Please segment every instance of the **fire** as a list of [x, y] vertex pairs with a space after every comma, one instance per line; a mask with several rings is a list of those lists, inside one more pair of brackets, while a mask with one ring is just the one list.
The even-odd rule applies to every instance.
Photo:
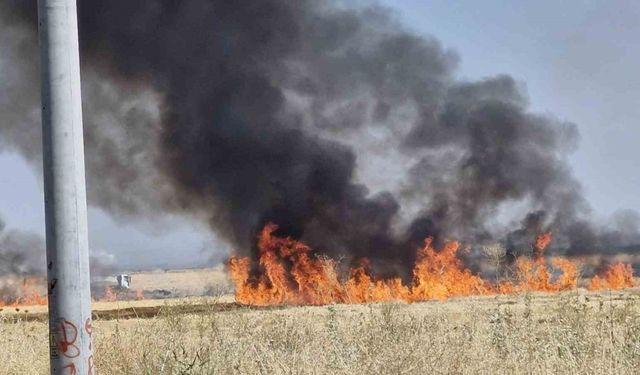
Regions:
[[432, 247], [432, 238], [427, 238], [424, 247], [418, 251], [417, 261], [413, 270], [413, 283], [408, 301], [433, 300], [443, 300], [455, 296], [465, 296], [479, 294], [487, 294], [493, 291], [492, 286], [478, 276], [472, 274], [470, 270], [464, 268], [461, 261], [457, 256], [460, 246], [458, 242], [454, 241], [446, 243], [441, 251], [437, 251]]
[[[18, 296], [0, 298], [0, 308], [9, 307], [31, 306], [46, 305], [49, 303], [46, 294], [38, 292], [42, 287], [42, 281], [36, 278], [27, 278], [22, 283], [19, 289], [13, 293]], [[117, 300], [118, 296], [112, 287], [106, 287], [102, 298], [96, 299], [92, 299], [93, 302], [112, 302]], [[140, 300], [144, 299], [144, 294], [142, 290], [136, 290], [134, 298], [136, 300]]]
[[519, 283], [511, 292], [533, 291], [554, 292], [571, 289], [577, 287], [578, 273], [577, 265], [573, 262], [567, 259], [559, 257], [553, 257], [550, 262], [553, 267], [561, 272], [556, 281], [552, 281], [552, 271], [545, 262], [544, 251], [550, 243], [552, 239], [551, 232], [539, 234], [536, 240], [534, 247], [534, 259], [521, 257], [516, 260], [516, 272]]
[[143, 291], [139, 289], [136, 289], [135, 292], [135, 300], [137, 300], [137, 301], [145, 299]]
[[[311, 249], [304, 244], [289, 238], [282, 238], [271, 235], [276, 229], [276, 225], [267, 225], [262, 232], [258, 245], [260, 252], [260, 267], [264, 272], [259, 276], [255, 278], [250, 277], [250, 262], [248, 258], [232, 258], [229, 264], [231, 272], [231, 277], [236, 286], [236, 297], [239, 302], [261, 305], [278, 304], [327, 304], [335, 301], [346, 302], [346, 295], [344, 289], [338, 280], [335, 261], [311, 256]], [[287, 262], [292, 265], [289, 270], [286, 266]]]
[[93, 298], [92, 301], [95, 302], [113, 302], [121, 300], [135, 300], [137, 301], [145, 299], [144, 291], [140, 289], [131, 290], [127, 289], [123, 289], [116, 287], [110, 286], [106, 286], [100, 298]]
[[535, 248], [535, 254], [537, 258], [543, 257], [542, 256], [544, 251], [548, 246], [550, 243], [552, 239], [552, 233], [550, 232], [546, 232], [538, 235], [534, 246]]
[[516, 262], [516, 271], [518, 283], [511, 291], [515, 292], [534, 291], [553, 292], [571, 289], [576, 287], [578, 278], [577, 265], [569, 260], [564, 258], [551, 258], [551, 265], [562, 273], [552, 282], [552, 271], [546, 264], [543, 257], [533, 260], [520, 257]]
[[105, 290], [104, 296], [99, 300], [102, 302], [112, 302], [117, 300], [117, 296], [116, 294], [111, 287], [106, 287]]
[[597, 275], [592, 278], [587, 286], [589, 290], [596, 291], [606, 289], [620, 289], [634, 287], [633, 269], [630, 264], [617, 263], [609, 266], [601, 275]]
[[[454, 241], [447, 242], [440, 250], [435, 249], [431, 238], [426, 239], [423, 247], [419, 249], [413, 270], [411, 283], [405, 284], [400, 278], [380, 279], [373, 277], [368, 259], [362, 259], [358, 265], [350, 270], [346, 279], [342, 281], [337, 272], [337, 263], [331, 259], [314, 256], [310, 247], [303, 243], [287, 237], [273, 235], [277, 228], [275, 224], [267, 224], [259, 235], [258, 244], [259, 251], [257, 269], [252, 272], [252, 264], [249, 258], [232, 257], [229, 262], [230, 277], [236, 287], [236, 300], [240, 303], [261, 306], [287, 304], [298, 305], [302, 304], [317, 305], [340, 303], [363, 303], [399, 300], [410, 302], [433, 300], [445, 300], [451, 297], [477, 295], [507, 294], [530, 291], [555, 292], [577, 288], [579, 274], [577, 264], [565, 258], [555, 257], [545, 262], [544, 251], [553, 238], [550, 232], [541, 233], [534, 242], [534, 259], [521, 257], [517, 259], [514, 280], [495, 283], [486, 280], [465, 267], [458, 255], [461, 243]], [[629, 271], [631, 266], [625, 266], [622, 277], [620, 269], [605, 277], [609, 284], [618, 287], [623, 287], [633, 280]]]
[[0, 307], [12, 307], [25, 306], [46, 305], [48, 302], [47, 295], [39, 293], [38, 288], [39, 280], [35, 278], [27, 278], [22, 283], [20, 287], [19, 296], [15, 297], [10, 300], [6, 300], [0, 299]]
[[[106, 286], [100, 298], [96, 298], [92, 297], [92, 302], [113, 302], [118, 300], [118, 295], [114, 289], [114, 288], [110, 286]], [[136, 299], [138, 295], [136, 292]]]

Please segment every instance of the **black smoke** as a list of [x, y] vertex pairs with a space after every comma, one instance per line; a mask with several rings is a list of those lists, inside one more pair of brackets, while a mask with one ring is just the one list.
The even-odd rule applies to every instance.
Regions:
[[[532, 239], [538, 231], [553, 229], [559, 245], [573, 253], [602, 250], [627, 234], [613, 235], [615, 230], [598, 230], [590, 220], [590, 209], [567, 163], [567, 155], [577, 146], [578, 132], [574, 124], [529, 112], [522, 86], [506, 74], [471, 83], [455, 80], [457, 56], [434, 39], [409, 32], [383, 7], [352, 8], [333, 1], [311, 0], [182, 0], [86, 0], [78, 2], [83, 67], [89, 198], [92, 203], [120, 215], [153, 215], [163, 211], [204, 217], [218, 234], [232, 243], [239, 252], [251, 251], [258, 231], [268, 222], [279, 224], [281, 233], [305, 240], [323, 253], [367, 256], [382, 264], [409, 262], [424, 236], [480, 241], [502, 238], [515, 248]], [[27, 120], [23, 113], [38, 114], [24, 103], [37, 103], [36, 10], [33, 1], [9, 0], [0, 10], [7, 28], [22, 37], [11, 42], [15, 55], [2, 65], [19, 69], [11, 83], [21, 97], [0, 97], [3, 118], [0, 147], [14, 147], [31, 159], [37, 159], [36, 130], [27, 138], [15, 127]], [[522, 215], [496, 224], [495, 218], [511, 205], [524, 207]], [[378, 189], [365, 181], [399, 181], [390, 191]], [[638, 233], [628, 218], [616, 230]], [[395, 163], [392, 174], [378, 171], [386, 162]], [[21, 104], [20, 114], [9, 107], [13, 102]]]

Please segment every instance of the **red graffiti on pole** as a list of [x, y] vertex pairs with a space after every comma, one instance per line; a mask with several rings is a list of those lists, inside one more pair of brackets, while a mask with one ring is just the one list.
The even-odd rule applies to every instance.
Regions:
[[90, 355], [88, 359], [88, 375], [94, 375], [94, 366], [93, 355]]
[[[93, 332], [91, 319], [87, 318], [85, 322], [85, 330], [89, 338], [89, 350], [92, 350], [92, 332]], [[94, 358], [92, 354], [88, 357], [88, 375], [94, 375]]]
[[[67, 358], [77, 358], [80, 354], [80, 350], [76, 344], [76, 342], [78, 335], [78, 330], [76, 326], [71, 322], [64, 319], [61, 319], [59, 323], [59, 328], [57, 345], [60, 352]], [[75, 372], [75, 365], [74, 370]]]
[[85, 323], [85, 330], [89, 337], [89, 350], [92, 350], [92, 325], [90, 317], [89, 319], [88, 317]]
[[77, 370], [74, 363], [71, 363], [64, 367], [64, 369], [69, 369], [69, 375], [77, 375]]

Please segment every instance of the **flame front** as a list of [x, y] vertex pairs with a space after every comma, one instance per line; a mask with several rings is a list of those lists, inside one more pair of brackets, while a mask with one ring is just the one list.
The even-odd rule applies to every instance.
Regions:
[[634, 286], [633, 269], [630, 264], [617, 263], [609, 266], [601, 275], [597, 275], [592, 278], [587, 286], [589, 290], [596, 291], [606, 289], [620, 289], [632, 287]]
[[[274, 233], [278, 227], [273, 224], [267, 224], [260, 234], [258, 242], [259, 258], [256, 272], [251, 272], [251, 262], [249, 258], [232, 257], [229, 262], [230, 277], [236, 288], [236, 299], [239, 303], [262, 306], [287, 304], [296, 305], [302, 304], [317, 305], [340, 303], [362, 303], [401, 300], [409, 302], [432, 300], [445, 300], [451, 297], [478, 295], [505, 294], [532, 291], [553, 292], [575, 289], [578, 281], [578, 266], [567, 258], [555, 257], [550, 259], [549, 264], [545, 261], [544, 251], [553, 238], [550, 232], [540, 234], [534, 242], [534, 259], [523, 257], [517, 258], [514, 280], [495, 283], [486, 280], [465, 267], [458, 256], [461, 243], [454, 241], [447, 242], [440, 251], [435, 249], [431, 238], [426, 239], [423, 247], [418, 250], [410, 284], [405, 284], [400, 278], [378, 279], [373, 276], [367, 259], [362, 259], [359, 265], [351, 269], [346, 280], [341, 281], [337, 271], [337, 263], [331, 259], [314, 256], [310, 247], [303, 243], [287, 237], [278, 237]], [[625, 274], [620, 282], [620, 270], [614, 271], [615, 276], [605, 275], [606, 287], [621, 288], [633, 285], [631, 265], [621, 265]], [[604, 285], [597, 276], [589, 284]]]
[[26, 278], [20, 286], [19, 295], [8, 300], [0, 298], [0, 308], [5, 307], [29, 306], [40, 305], [46, 305], [48, 301], [46, 295], [39, 292], [39, 280], [36, 278]]
[[[21, 287], [12, 294], [18, 296], [4, 297], [0, 296], [0, 308], [11, 307], [36, 306], [48, 304], [48, 296], [44, 293], [39, 291], [44, 288], [41, 284], [45, 282], [36, 277], [32, 278], [26, 278], [20, 286]], [[96, 299], [92, 298], [92, 302], [113, 302], [118, 300], [118, 295], [112, 287], [107, 286], [104, 290], [102, 298]], [[144, 294], [142, 290], [136, 290], [134, 300], [140, 300], [144, 299]]]

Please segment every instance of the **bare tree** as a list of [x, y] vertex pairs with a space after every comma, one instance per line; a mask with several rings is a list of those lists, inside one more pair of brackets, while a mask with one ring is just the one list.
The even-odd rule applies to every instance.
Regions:
[[494, 269], [496, 281], [500, 276], [500, 272], [503, 265], [506, 254], [506, 249], [501, 243], [495, 243], [483, 246], [482, 251], [484, 255], [489, 261]]

